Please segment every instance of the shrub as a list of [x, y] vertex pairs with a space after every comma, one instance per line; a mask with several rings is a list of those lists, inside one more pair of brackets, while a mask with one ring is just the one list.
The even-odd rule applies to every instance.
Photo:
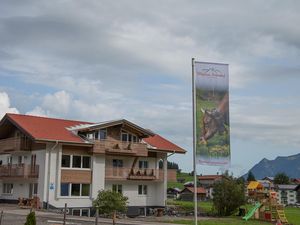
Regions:
[[31, 212], [27, 215], [26, 219], [26, 223], [23, 225], [36, 225], [36, 221], [35, 212]]

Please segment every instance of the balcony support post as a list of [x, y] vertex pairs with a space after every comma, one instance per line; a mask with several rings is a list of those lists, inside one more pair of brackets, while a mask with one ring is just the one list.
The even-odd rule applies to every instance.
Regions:
[[163, 197], [165, 206], [166, 206], [167, 194], [167, 153], [164, 157], [163, 162], [163, 175], [164, 179], [163, 177], [164, 187], [164, 192]]

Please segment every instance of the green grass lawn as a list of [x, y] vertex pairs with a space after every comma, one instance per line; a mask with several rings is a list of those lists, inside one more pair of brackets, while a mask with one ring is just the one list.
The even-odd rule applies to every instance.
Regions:
[[[250, 225], [258, 225], [271, 224], [271, 223], [260, 221], [255, 220], [243, 221], [240, 217], [232, 216], [231, 217], [225, 218], [212, 218], [208, 220], [200, 221], [199, 224], [204, 225], [216, 225], [214, 224], [223, 225], [241, 225], [245, 224]], [[290, 224], [296, 225], [300, 225], [300, 208], [288, 207], [287, 206], [284, 210], [287, 218]], [[194, 202], [175, 200], [168, 200], [168, 205], [174, 205], [185, 211], [193, 211], [194, 207]], [[202, 211], [203, 212], [211, 212], [212, 208], [212, 203], [213, 202], [210, 201], [206, 202], [199, 202], [198, 205], [198, 210]], [[171, 222], [177, 224], [193, 224], [193, 221], [189, 220], [181, 220], [175, 219], [169, 222]], [[247, 204], [249, 205], [245, 205], [245, 207], [248, 211], [254, 206]]]
[[[185, 211], [193, 211], [194, 209], [194, 203], [189, 201], [172, 200], [168, 200], [167, 203], [168, 205], [172, 205], [176, 206]], [[202, 211], [200, 212], [210, 212], [212, 208], [212, 202], [210, 201], [205, 202], [203, 201], [198, 203], [198, 209]]]
[[177, 187], [178, 188], [182, 189], [184, 188], [183, 184], [186, 182], [191, 181], [193, 181], [194, 178], [187, 173], [181, 172], [183, 173], [177, 173], [177, 179], [179, 178], [183, 178], [186, 180], [182, 183], [176, 182], [168, 182], [168, 188], [172, 187], [173, 188]]
[[[259, 221], [251, 220], [253, 221], [243, 221], [242, 219], [238, 218], [213, 218], [215, 219], [202, 220], [198, 221], [198, 225], [270, 225], [271, 223]], [[174, 219], [176, 220], [167, 221], [176, 224], [183, 224], [192, 225], [194, 224], [192, 220], [178, 220]]]

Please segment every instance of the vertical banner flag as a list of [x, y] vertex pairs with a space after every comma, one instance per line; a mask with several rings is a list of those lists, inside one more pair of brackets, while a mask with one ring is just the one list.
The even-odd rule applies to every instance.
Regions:
[[196, 110], [195, 117], [196, 153], [197, 164], [199, 164], [224, 166], [230, 163], [230, 137], [229, 114], [229, 79], [228, 64], [211, 63], [203, 62], [195, 62], [194, 66], [195, 104], [194, 109]]

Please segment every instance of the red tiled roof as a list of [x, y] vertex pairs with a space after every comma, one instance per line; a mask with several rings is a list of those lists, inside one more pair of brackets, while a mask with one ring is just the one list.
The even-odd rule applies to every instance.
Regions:
[[156, 148], [161, 151], [170, 152], [181, 153], [185, 153], [186, 151], [180, 147], [164, 138], [161, 136], [157, 134], [156, 135], [151, 137], [145, 138], [143, 140], [150, 145]]
[[[89, 122], [69, 120], [28, 115], [16, 114], [7, 113], [1, 121], [5, 118], [9, 120], [14, 124], [33, 138], [37, 140], [53, 141], [57, 141], [77, 143], [84, 143], [84, 141], [78, 136], [74, 134], [66, 128], [82, 124], [95, 124]], [[166, 152], [185, 153], [186, 151], [178, 146], [172, 143], [159, 135], [156, 134], [155, 136], [142, 139], [147, 143], [158, 150]]]
[[[197, 187], [197, 194], [206, 194], [206, 190], [202, 187]], [[186, 187], [185, 189], [189, 190], [190, 192], [194, 193], [194, 187]], [[182, 193], [184, 191], [183, 189]]]
[[222, 175], [201, 175], [203, 176], [198, 176], [198, 179], [201, 180], [215, 180], [219, 178], [222, 178]]
[[18, 127], [23, 130], [29, 135], [35, 139], [40, 140], [59, 141], [68, 142], [83, 143], [83, 140], [79, 136], [75, 135], [70, 131], [65, 128], [81, 124], [91, 124], [87, 122], [68, 120], [58, 119], [27, 115], [15, 114], [6, 114], [9, 120], [13, 123]]

